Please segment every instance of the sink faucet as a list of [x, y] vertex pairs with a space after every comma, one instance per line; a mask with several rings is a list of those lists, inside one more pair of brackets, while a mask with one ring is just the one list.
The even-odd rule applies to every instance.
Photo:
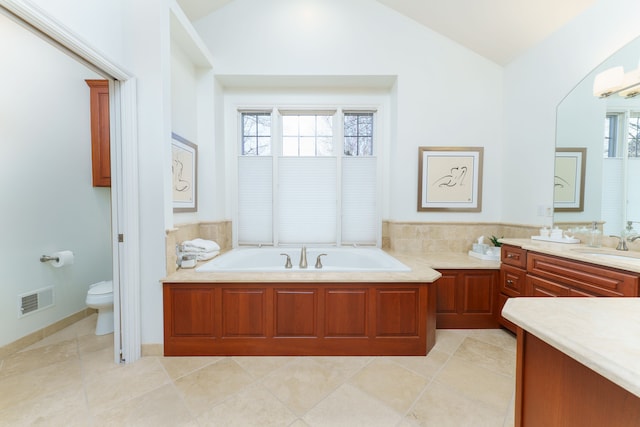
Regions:
[[610, 237], [615, 237], [619, 239], [618, 246], [617, 244], [616, 250], [623, 251], [628, 251], [628, 248], [626, 243], [629, 238], [625, 239], [624, 235], [620, 236], [614, 235], [610, 235]]
[[629, 242], [633, 242], [639, 238], [640, 238], [640, 234], [636, 234], [628, 236], [627, 235], [627, 239]]
[[306, 252], [306, 247], [303, 245], [301, 249], [301, 253], [300, 257], [299, 268], [304, 269], [308, 268]]

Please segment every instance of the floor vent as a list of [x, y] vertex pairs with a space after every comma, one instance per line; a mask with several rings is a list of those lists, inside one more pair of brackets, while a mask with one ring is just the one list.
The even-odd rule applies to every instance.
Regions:
[[28, 314], [43, 310], [49, 307], [53, 306], [53, 287], [47, 287], [25, 294], [19, 295], [19, 317], [22, 317]]

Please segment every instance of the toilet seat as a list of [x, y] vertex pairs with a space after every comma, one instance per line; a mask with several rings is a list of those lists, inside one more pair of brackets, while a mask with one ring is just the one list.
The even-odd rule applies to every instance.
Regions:
[[88, 293], [90, 295], [99, 295], [111, 293], [113, 292], [113, 282], [111, 281], [104, 281], [96, 283], [89, 288]]

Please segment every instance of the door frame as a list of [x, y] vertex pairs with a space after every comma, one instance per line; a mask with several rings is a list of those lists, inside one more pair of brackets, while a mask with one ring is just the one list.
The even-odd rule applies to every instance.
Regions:
[[111, 175], [112, 259], [114, 298], [114, 362], [119, 363], [132, 363], [141, 357], [140, 280], [140, 253], [138, 157], [136, 79], [120, 67], [98, 52], [42, 9], [30, 2], [15, 0], [0, 0], [0, 10], [18, 23], [109, 80], [110, 95]]

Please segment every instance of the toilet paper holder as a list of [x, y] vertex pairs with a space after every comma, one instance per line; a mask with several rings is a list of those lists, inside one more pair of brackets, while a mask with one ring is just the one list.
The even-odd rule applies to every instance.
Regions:
[[43, 254], [40, 258], [40, 262], [44, 263], [45, 262], [54, 261], [59, 262], [59, 257], [44, 255]]

